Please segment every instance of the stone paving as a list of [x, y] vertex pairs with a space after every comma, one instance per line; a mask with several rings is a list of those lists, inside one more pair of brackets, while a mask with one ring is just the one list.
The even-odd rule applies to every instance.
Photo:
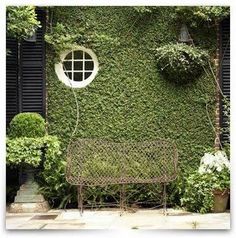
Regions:
[[61, 210], [54, 210], [52, 209], [45, 213], [6, 213], [6, 229], [16, 230], [21, 229], [27, 230], [30, 229], [37, 230], [54, 229], [58, 230], [61, 229], [65, 230], [72, 229], [230, 229], [230, 212], [222, 213], [215, 213], [203, 214], [191, 213], [181, 210], [168, 209], [168, 216], [163, 215], [162, 209], [149, 210], [147, 209], [140, 209], [134, 212], [128, 211], [121, 211], [116, 209], [96, 210], [85, 210], [82, 216], [79, 211], [75, 209]]

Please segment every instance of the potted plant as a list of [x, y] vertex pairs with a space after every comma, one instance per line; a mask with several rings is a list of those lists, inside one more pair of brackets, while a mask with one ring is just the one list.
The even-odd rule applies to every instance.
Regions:
[[48, 203], [40, 192], [38, 183], [35, 180], [34, 175], [39, 172], [39, 167], [43, 167], [44, 170], [49, 165], [51, 160], [53, 160], [60, 154], [59, 143], [56, 137], [50, 136], [46, 134], [45, 120], [38, 113], [20, 113], [13, 118], [9, 126], [8, 135], [6, 142], [6, 161], [8, 166], [15, 167], [22, 167], [24, 174], [24, 179], [23, 183], [18, 191], [13, 204], [11, 204], [10, 209], [11, 212], [43, 212], [49, 209]]
[[205, 175], [212, 187], [213, 199], [213, 212], [224, 212], [226, 209], [228, 201], [230, 189], [230, 163], [225, 152], [220, 150], [213, 153], [205, 153], [201, 160], [200, 165], [198, 172], [202, 175]]
[[230, 164], [225, 152], [220, 150], [215, 152], [205, 153], [203, 157], [201, 158], [200, 165], [197, 170], [192, 170], [188, 171], [189, 176], [185, 176], [185, 181], [183, 189], [183, 195], [181, 199], [181, 205], [189, 211], [194, 212], [206, 213], [211, 212], [224, 212], [226, 209], [229, 195], [230, 187]]

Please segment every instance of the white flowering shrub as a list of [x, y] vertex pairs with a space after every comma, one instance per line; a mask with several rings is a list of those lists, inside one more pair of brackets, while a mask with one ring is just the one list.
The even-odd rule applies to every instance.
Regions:
[[228, 189], [230, 186], [230, 163], [225, 152], [220, 150], [213, 153], [205, 153], [203, 157], [201, 159], [200, 166], [198, 170], [199, 174], [204, 175], [202, 174], [206, 174], [210, 180], [213, 189], [217, 189], [222, 190]]
[[205, 153], [201, 160], [200, 165], [198, 172], [201, 174], [205, 173], [209, 173], [220, 172], [224, 170], [224, 169], [229, 170], [230, 168], [230, 163], [225, 152], [223, 151], [218, 151], [214, 153], [216, 154], [206, 153]]
[[189, 211], [196, 212], [206, 213], [211, 211], [213, 206], [213, 190], [219, 190], [224, 191], [230, 188], [230, 163], [225, 152], [223, 151], [218, 151], [214, 153], [205, 153], [201, 159], [199, 168], [195, 171], [186, 179], [186, 183], [185, 192], [182, 198], [181, 197], [181, 202], [182, 206], [186, 207]]

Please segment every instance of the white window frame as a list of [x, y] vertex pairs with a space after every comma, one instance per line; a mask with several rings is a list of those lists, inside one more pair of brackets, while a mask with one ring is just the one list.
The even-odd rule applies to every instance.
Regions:
[[[90, 84], [93, 80], [98, 72], [99, 66], [97, 58], [93, 51], [89, 49], [82, 46], [77, 46], [79, 47], [75, 47], [69, 50], [64, 51], [60, 56], [60, 62], [56, 64], [55, 65], [55, 71], [60, 81], [61, 81], [66, 85], [70, 87], [77, 88], [83, 88]], [[78, 50], [79, 50], [83, 52], [83, 61], [82, 59], [83, 64], [83, 68], [82, 70], [74, 71], [73, 68], [73, 61], [72, 63], [72, 67], [71, 71], [73, 76], [73, 72], [82, 72], [84, 78], [84, 73], [87, 72], [92, 72], [92, 74], [86, 79], [83, 78], [83, 81], [74, 81], [72, 76], [72, 80], [68, 77], [67, 76], [63, 67], [63, 60], [64, 62], [66, 56], [70, 53]], [[93, 61], [94, 65], [94, 67], [92, 71], [86, 70], [85, 69], [85, 61]], [[85, 57], [85, 53], [89, 54], [91, 56], [92, 60], [86, 60]], [[74, 61], [74, 59], [71, 60]]]

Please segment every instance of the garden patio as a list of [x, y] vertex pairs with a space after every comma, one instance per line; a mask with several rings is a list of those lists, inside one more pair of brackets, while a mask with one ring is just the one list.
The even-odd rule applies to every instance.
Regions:
[[64, 210], [56, 210], [51, 209], [46, 213], [22, 213], [18, 214], [6, 213], [6, 228], [10, 230], [16, 230], [20, 229], [27, 230], [57, 230], [78, 229], [76, 230], [85, 229], [143, 229], [147, 230], [156, 229], [212, 229], [217, 230], [226, 229], [230, 229], [230, 214], [228, 211], [224, 213], [206, 214], [192, 213], [181, 210], [168, 209], [169, 215], [163, 217], [163, 211], [161, 210], [140, 209], [135, 212], [122, 212], [119, 210], [109, 209], [92, 211], [94, 210], [85, 210], [85, 211], [82, 217], [79, 211], [74, 209]]
[[230, 8], [225, 6], [152, 6], [108, 7], [56, 6], [52, 7], [36, 6], [7, 6], [6, 11], [7, 16], [6, 61], [6, 189], [6, 229], [115, 229], [119, 228], [138, 229], [230, 229], [230, 44]]

